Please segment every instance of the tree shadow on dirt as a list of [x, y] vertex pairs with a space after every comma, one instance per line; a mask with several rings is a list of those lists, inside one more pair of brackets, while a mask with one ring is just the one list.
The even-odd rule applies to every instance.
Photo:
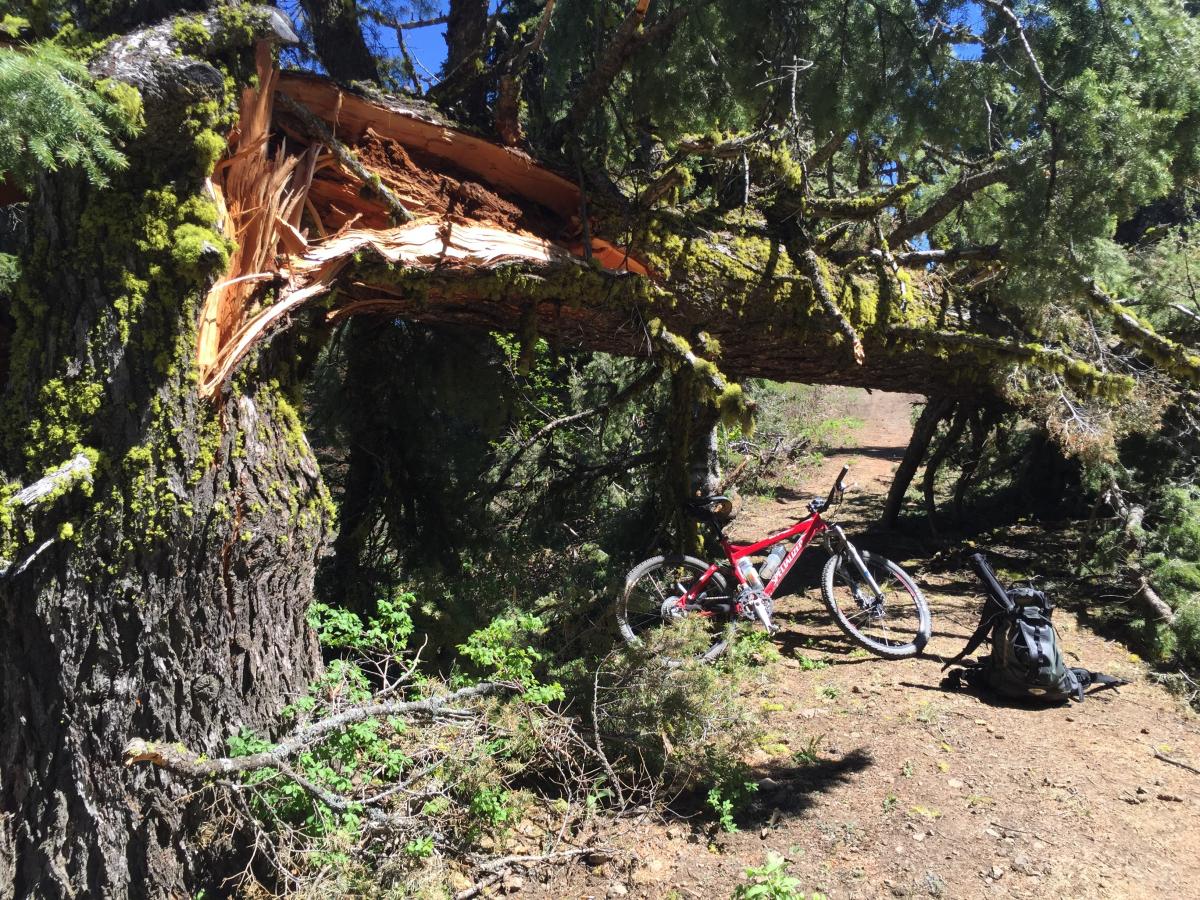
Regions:
[[[819, 754], [814, 761], [797, 763], [793, 758], [751, 767], [749, 780], [758, 785], [747, 805], [735, 814], [737, 825], [743, 830], [752, 830], [776, 824], [780, 819], [798, 816], [814, 805], [819, 796], [841, 785], [851, 782], [854, 776], [874, 763], [870, 753], [860, 748], [841, 754]], [[705, 805], [706, 795], [701, 792], [693, 792], [680, 797], [670, 806], [669, 811], [680, 818], [693, 819], [693, 829], [697, 831], [712, 830], [711, 810]]]

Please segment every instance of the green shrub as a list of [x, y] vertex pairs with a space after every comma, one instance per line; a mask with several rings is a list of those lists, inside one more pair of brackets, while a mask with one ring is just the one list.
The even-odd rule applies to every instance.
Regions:
[[[764, 864], [757, 867], [747, 867], [745, 871], [745, 883], [738, 885], [732, 896], [732, 900], [805, 900], [805, 895], [799, 890], [801, 881], [789, 875], [788, 866], [784, 858], [775, 853], [769, 853]], [[825, 900], [824, 896], [815, 892], [810, 900]]]

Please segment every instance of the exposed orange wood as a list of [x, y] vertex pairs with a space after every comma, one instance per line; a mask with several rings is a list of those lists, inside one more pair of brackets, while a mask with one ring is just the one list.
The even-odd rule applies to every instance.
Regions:
[[337, 126], [339, 138], [350, 144], [355, 143], [368, 129], [440, 159], [476, 176], [485, 183], [539, 203], [566, 219], [578, 212], [580, 191], [573, 182], [539, 165], [520, 150], [501, 146], [466, 132], [423, 118], [421, 113], [399, 107], [392, 109], [372, 103], [359, 96], [340, 91], [334, 84], [322, 78], [296, 73], [283, 73], [278, 86], [318, 115]]
[[[210, 290], [200, 317], [197, 355], [202, 393], [215, 393], [254, 345], [308, 302], [327, 293], [356, 253], [369, 252], [394, 265], [417, 270], [483, 270], [513, 262], [532, 268], [583, 264], [584, 249], [577, 237], [580, 192], [574, 183], [535, 163], [524, 154], [438, 122], [428, 114], [397, 104], [369, 101], [317, 77], [278, 73], [265, 46], [258, 53], [259, 88], [243, 91], [240, 120], [230, 137], [228, 154], [215, 169], [211, 184], [228, 232], [238, 242], [227, 274]], [[362, 166], [356, 176], [323, 147], [274, 117], [273, 96], [280, 89], [322, 119]], [[651, 275], [646, 265], [610, 242], [594, 238], [588, 256], [611, 271]], [[418, 219], [396, 228], [377, 191], [362, 181], [362, 168], [375, 177]], [[279, 288], [271, 304], [263, 307], [258, 299], [265, 281]]]

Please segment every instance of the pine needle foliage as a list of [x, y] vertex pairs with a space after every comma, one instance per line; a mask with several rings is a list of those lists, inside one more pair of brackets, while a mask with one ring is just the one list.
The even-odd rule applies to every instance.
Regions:
[[120, 103], [99, 91], [85, 65], [50, 43], [39, 43], [23, 49], [0, 47], [0, 176], [22, 187], [29, 187], [39, 171], [55, 171], [62, 166], [79, 166], [93, 185], [106, 186], [109, 174], [123, 170], [128, 163], [115, 144], [118, 137], [133, 130], [132, 118]]

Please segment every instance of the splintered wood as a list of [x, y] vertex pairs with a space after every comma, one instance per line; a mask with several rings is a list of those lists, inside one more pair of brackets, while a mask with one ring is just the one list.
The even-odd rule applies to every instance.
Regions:
[[[527, 155], [448, 126], [433, 113], [387, 100], [367, 100], [314, 76], [278, 73], [264, 44], [258, 51], [259, 87], [243, 92], [239, 123], [230, 136], [229, 152], [213, 173], [210, 187], [224, 218], [225, 231], [238, 241], [227, 275], [209, 292], [202, 310], [197, 349], [201, 393], [215, 395], [245, 355], [304, 306], [329, 293], [348, 264], [367, 255], [403, 270], [469, 273], [514, 264], [533, 269], [583, 264], [583, 255], [614, 273], [650, 274], [645, 265], [611, 243], [594, 237], [586, 255], [581, 238], [579, 190], [572, 182], [534, 163]], [[277, 90], [314, 114], [330, 131], [324, 138], [344, 147], [331, 150], [275, 101]], [[399, 226], [382, 195], [385, 189], [414, 218]], [[368, 183], [344, 166], [346, 147], [369, 176]], [[359, 295], [353, 308], [376, 310]], [[336, 304], [325, 315], [338, 316]]]

